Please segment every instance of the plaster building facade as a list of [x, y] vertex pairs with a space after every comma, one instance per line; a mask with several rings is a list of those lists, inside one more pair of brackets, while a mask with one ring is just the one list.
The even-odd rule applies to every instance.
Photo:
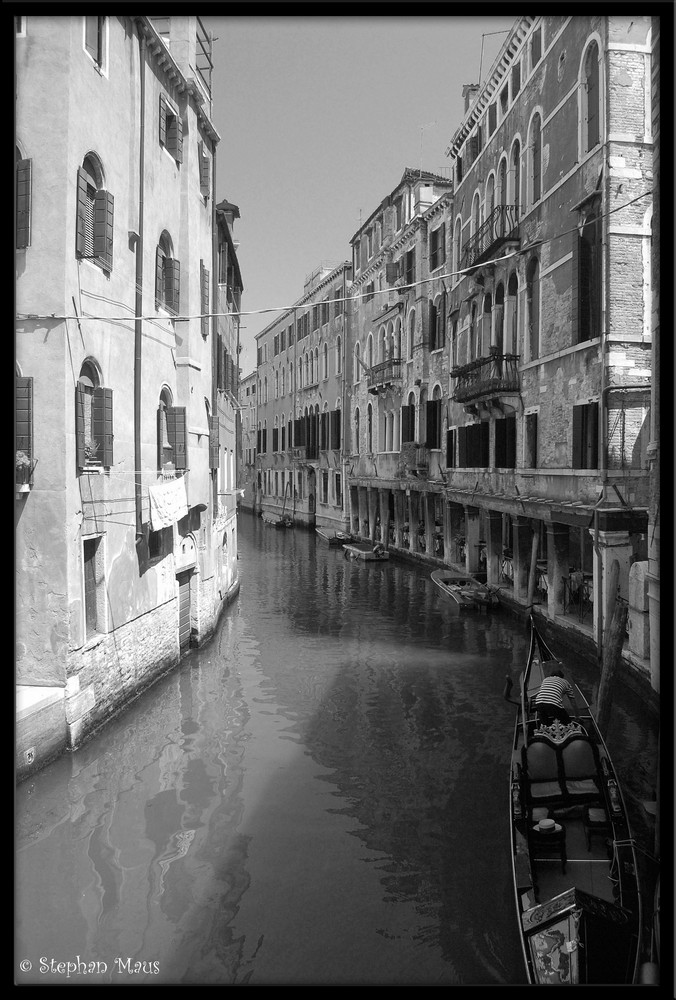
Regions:
[[[211, 41], [196, 16], [152, 18], [118, 15], [16, 18], [16, 453], [16, 664], [17, 698], [16, 765], [19, 778], [66, 747], [73, 748], [213, 631], [219, 609], [238, 588], [234, 511], [229, 515], [227, 556], [215, 487], [231, 478], [229, 407], [212, 383], [217, 331], [207, 318], [215, 312], [214, 157], [219, 138], [211, 117]], [[224, 436], [215, 450], [214, 416]], [[44, 95], [57, 92], [61, 95], [57, 109]]]
[[256, 466], [254, 508], [266, 519], [290, 518], [295, 525], [343, 530], [347, 517], [344, 492], [346, 451], [344, 415], [345, 409], [345, 354], [346, 332], [349, 328], [349, 293], [352, 269], [348, 261], [336, 265], [322, 264], [307, 277], [302, 296], [257, 336], [257, 391]]
[[350, 496], [350, 530], [357, 535], [406, 551], [436, 557], [443, 553], [445, 406], [449, 383], [449, 353], [447, 341], [447, 270], [453, 187], [450, 179], [419, 170], [406, 169], [397, 186], [369, 216], [352, 239], [354, 267], [353, 308], [349, 354], [352, 358], [352, 378], [349, 384], [350, 416], [350, 451], [348, 481]]
[[240, 416], [242, 431], [242, 448], [239, 475], [239, 484], [241, 491], [239, 502], [240, 508], [253, 513], [256, 498], [257, 412], [257, 374], [256, 369], [241, 379], [239, 391]]

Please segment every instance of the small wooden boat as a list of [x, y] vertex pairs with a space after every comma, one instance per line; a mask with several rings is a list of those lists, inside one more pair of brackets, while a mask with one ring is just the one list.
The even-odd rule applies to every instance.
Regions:
[[525, 968], [529, 984], [631, 984], [639, 982], [643, 935], [638, 860], [621, 788], [606, 746], [586, 699], [571, 677], [567, 677], [575, 696], [568, 700], [569, 718], [544, 724], [537, 720], [534, 701], [543, 678], [562, 666], [539, 633], [531, 616], [529, 654], [521, 679], [521, 701], [510, 700], [511, 678], [507, 679], [505, 698], [518, 706], [511, 758], [509, 802], [514, 891]]
[[347, 557], [363, 561], [386, 561], [390, 559], [389, 552], [379, 543], [373, 544], [369, 542], [354, 542], [342, 545], [346, 559]]
[[452, 569], [445, 568], [436, 570], [431, 573], [431, 579], [442, 592], [465, 610], [488, 609], [499, 607], [499, 599], [495, 591], [468, 575]]
[[349, 533], [338, 531], [332, 532], [326, 529], [317, 527], [315, 530], [317, 535], [320, 540], [331, 547], [339, 547], [344, 545], [353, 541], [353, 536]]

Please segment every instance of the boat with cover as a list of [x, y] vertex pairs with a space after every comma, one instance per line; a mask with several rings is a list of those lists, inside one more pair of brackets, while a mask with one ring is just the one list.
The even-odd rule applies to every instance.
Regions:
[[474, 610], [481, 607], [492, 608], [499, 606], [499, 599], [494, 590], [481, 583], [471, 576], [452, 569], [435, 569], [431, 574], [431, 579], [444, 595], [450, 598], [462, 608], [466, 610]]
[[352, 542], [354, 539], [352, 534], [341, 531], [336, 531], [332, 532], [328, 529], [317, 527], [315, 531], [320, 540], [331, 547], [339, 547]]
[[[642, 947], [642, 919], [638, 861], [620, 785], [604, 741], [587, 700], [538, 632], [531, 614], [529, 655], [521, 679], [520, 702], [510, 698], [511, 678], [506, 679], [505, 698], [518, 706], [511, 757], [509, 801], [514, 890], [525, 969], [530, 984], [631, 984], [639, 982]], [[557, 669], [561, 669], [575, 692], [574, 699], [568, 699], [569, 721], [538, 722], [534, 700], [543, 679]]]

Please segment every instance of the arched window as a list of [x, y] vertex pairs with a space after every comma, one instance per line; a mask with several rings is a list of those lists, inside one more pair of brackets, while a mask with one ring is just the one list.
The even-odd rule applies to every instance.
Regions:
[[367, 409], [367, 453], [373, 453], [373, 408], [370, 402]]
[[457, 273], [461, 267], [461, 241], [462, 225], [460, 217], [458, 217], [455, 222], [453, 244], [453, 269], [455, 273], [454, 276], [454, 283], [457, 283], [463, 277]]
[[315, 383], [319, 381], [319, 352], [318, 347], [315, 347], [313, 357], [313, 382]]
[[529, 153], [529, 174], [530, 204], [534, 205], [540, 200], [542, 191], [542, 153], [541, 118], [538, 112], [533, 117], [531, 123], [528, 147]]
[[416, 322], [415, 309], [411, 309], [408, 316], [408, 359], [413, 359], [415, 326]]
[[75, 389], [75, 419], [77, 464], [79, 468], [94, 464], [108, 467], [113, 464], [113, 391], [102, 386], [98, 367], [92, 359], [87, 359], [82, 365]]
[[401, 320], [398, 316], [394, 330], [394, 357], [397, 359], [401, 359], [402, 344], [401, 342], [402, 338], [401, 329]]
[[277, 369], [275, 372], [275, 399], [279, 399], [279, 372]]
[[85, 158], [77, 174], [77, 205], [76, 254], [78, 258], [91, 260], [107, 271], [112, 270], [114, 200], [112, 195], [104, 189], [103, 171], [98, 157], [90, 152]]
[[517, 354], [518, 340], [518, 279], [515, 271], [509, 275], [507, 291], [507, 314], [505, 318], [506, 349], [505, 353]]
[[156, 249], [156, 268], [155, 299], [156, 309], [161, 308], [176, 315], [179, 311], [180, 291], [180, 262], [174, 258], [173, 244], [168, 231], [163, 231]]
[[370, 332], [367, 339], [367, 349], [366, 353], [367, 361], [367, 367], [372, 370], [373, 366], [373, 337]]
[[356, 407], [354, 417], [354, 433], [355, 437], [354, 442], [354, 453], [359, 455], [360, 449], [360, 413], [359, 408]]
[[539, 263], [537, 257], [532, 257], [528, 264], [526, 271], [526, 290], [527, 328], [529, 351], [529, 360], [539, 357], [540, 326], [539, 319]]
[[504, 284], [500, 282], [495, 291], [494, 320], [494, 325], [492, 344], [496, 348], [496, 352], [500, 357], [504, 352]]
[[342, 342], [340, 334], [336, 337], [336, 345], [335, 349], [336, 353], [335, 357], [336, 359], [335, 369], [337, 374], [342, 374]]
[[477, 307], [476, 302], [472, 302], [470, 312], [470, 318], [468, 344], [468, 355], [467, 362], [480, 358], [478, 341], [479, 331], [477, 328]]
[[492, 215], [495, 205], [495, 175], [492, 171], [486, 184], [485, 207], [485, 218], [488, 220]]
[[285, 394], [285, 369], [286, 368], [282, 367], [281, 372], [281, 395], [284, 396]]
[[472, 203], [471, 224], [471, 236], [475, 236], [479, 231], [481, 224], [481, 201], [479, 192], [477, 191], [474, 195]]
[[486, 294], [483, 299], [482, 318], [480, 336], [479, 357], [485, 358], [489, 356], [491, 341], [492, 311], [492, 295]]
[[266, 403], [268, 402], [268, 382], [267, 375], [264, 379], [264, 395], [263, 402]]
[[593, 149], [600, 142], [600, 77], [599, 48], [597, 42], [593, 41], [588, 47], [582, 61], [581, 98], [581, 125], [582, 153], [586, 153]]
[[328, 347], [327, 343], [324, 343], [323, 348], [323, 379], [327, 379], [329, 374], [328, 369]]
[[519, 141], [515, 140], [512, 147], [511, 158], [511, 166], [508, 184], [509, 197], [508, 204], [514, 205], [515, 213], [515, 217], [518, 219], [520, 202], [520, 162], [521, 154]]
[[597, 204], [587, 212], [578, 240], [577, 266], [578, 270], [577, 279], [578, 296], [577, 307], [577, 334], [573, 342], [586, 341], [600, 336], [602, 307], [602, 228]]

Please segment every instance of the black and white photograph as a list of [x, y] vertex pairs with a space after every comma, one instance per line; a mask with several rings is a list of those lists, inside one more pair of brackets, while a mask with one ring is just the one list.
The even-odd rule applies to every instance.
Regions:
[[[673, 947], [660, 962], [662, 884], [673, 919], [671, 829], [673, 714], [661, 732], [660, 509], [660, 324], [661, 241], [661, 218], [672, 224], [674, 4], [626, 5], [547, 5], [526, 17], [507, 4], [465, 9], [446, 4], [206, 5], [200, 17], [170, 4], [157, 16], [138, 16], [125, 4], [91, 16], [83, 5], [13, 4], [15, 154], [14, 917], [13, 986], [273, 986], [500, 987], [604, 985], [673, 988]], [[673, 649], [665, 646], [666, 707], [673, 712]], [[668, 181], [660, 185], [660, 136], [668, 135]], [[673, 493], [669, 492], [666, 552], [672, 553]], [[673, 633], [673, 597], [667, 592], [666, 626]]]

